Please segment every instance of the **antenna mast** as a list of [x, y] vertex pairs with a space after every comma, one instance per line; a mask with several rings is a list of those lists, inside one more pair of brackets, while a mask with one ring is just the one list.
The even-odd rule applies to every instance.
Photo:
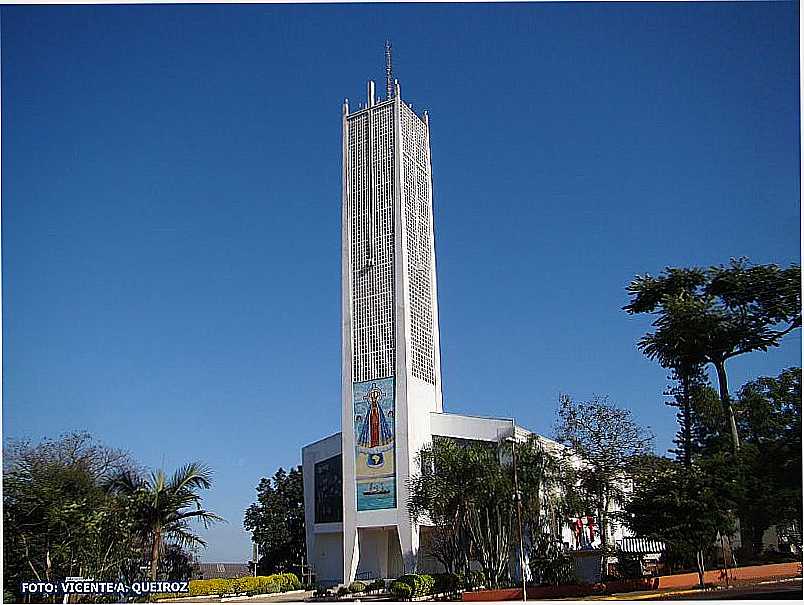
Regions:
[[385, 46], [385, 55], [386, 87], [386, 100], [392, 99], [394, 95], [394, 86], [392, 62], [392, 56], [391, 51], [392, 47], [390, 41], [386, 39]]

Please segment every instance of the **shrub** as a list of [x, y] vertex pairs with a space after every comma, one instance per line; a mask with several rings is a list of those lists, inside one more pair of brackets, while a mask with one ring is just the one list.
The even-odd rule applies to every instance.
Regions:
[[461, 574], [458, 576], [458, 580], [462, 588], [466, 590], [471, 590], [479, 588], [485, 585], [486, 581], [484, 572], [481, 570], [474, 570], [466, 574]]
[[298, 577], [293, 573], [279, 573], [269, 577], [273, 577], [277, 578], [281, 586], [281, 590], [282, 592], [301, 589], [301, 583]]
[[366, 584], [360, 581], [355, 581], [350, 584], [348, 588], [350, 593], [360, 593], [366, 591]]
[[409, 584], [400, 580], [392, 581], [390, 585], [390, 591], [393, 598], [400, 601], [410, 599], [413, 595], [413, 590]]
[[421, 596], [430, 595], [434, 594], [435, 590], [435, 580], [433, 576], [426, 574], [420, 574], [419, 577], [419, 586], [417, 587], [416, 596]]
[[409, 586], [411, 590], [411, 595], [414, 596], [416, 595], [421, 582], [417, 574], [407, 574], [400, 577], [397, 581], [401, 582]]
[[441, 594], [445, 593], [454, 594], [458, 592], [462, 585], [460, 577], [453, 573], [444, 573], [434, 575], [435, 585], [434, 592], [437, 594]]
[[367, 586], [366, 590], [370, 593], [374, 592], [375, 593], [385, 591], [386, 587], [385, 581], [381, 579], [377, 579], [372, 582]]
[[530, 568], [535, 581], [540, 584], [560, 585], [575, 583], [574, 559], [558, 541], [545, 537], [539, 537], [533, 547], [530, 554]]
[[349, 594], [349, 590], [346, 586], [342, 586], [338, 588], [337, 593], [336, 593], [338, 597], [342, 597], [347, 595]]
[[189, 593], [168, 594], [164, 593], [151, 595], [151, 600], [171, 598], [233, 594], [240, 594], [245, 593], [250, 595], [261, 594], [268, 594], [300, 589], [301, 585], [297, 575], [290, 573], [254, 577], [250, 576], [232, 579], [220, 579], [190, 580], [189, 585]]

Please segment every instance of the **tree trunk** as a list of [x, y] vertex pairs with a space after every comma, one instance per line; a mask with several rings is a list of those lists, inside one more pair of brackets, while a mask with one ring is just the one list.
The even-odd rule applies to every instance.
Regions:
[[727, 375], [725, 369], [725, 360], [713, 362], [717, 373], [719, 386], [721, 403], [731, 434], [733, 450], [736, 455], [739, 452], [740, 444], [736, 422], [732, 405], [728, 389]]
[[157, 531], [154, 533], [151, 552], [150, 573], [150, 578], [153, 582], [157, 580], [159, 554], [161, 538], [161, 533]]
[[699, 578], [699, 584], [701, 588], [705, 588], [704, 574], [705, 570], [704, 561], [704, 554], [702, 550], [696, 551], [696, 559], [697, 571]]
[[602, 504], [600, 514], [600, 520], [598, 530], [600, 534], [601, 546], [600, 580], [600, 582], [604, 582], [608, 571], [608, 546], [607, 542], [608, 534], [608, 504], [609, 504], [607, 495], [604, 493], [601, 498]]
[[683, 418], [683, 445], [684, 451], [683, 453], [684, 465], [688, 470], [691, 466], [692, 442], [691, 412], [691, 398], [689, 380], [689, 376], [682, 378], [682, 388], [683, 406], [682, 410]]
[[758, 559], [764, 549], [764, 544], [763, 539], [766, 528], [758, 525], [754, 525], [750, 528], [751, 544], [751, 549], [752, 555]]

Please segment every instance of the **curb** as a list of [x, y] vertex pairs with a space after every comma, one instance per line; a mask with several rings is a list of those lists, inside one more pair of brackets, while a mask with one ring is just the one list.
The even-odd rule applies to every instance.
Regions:
[[303, 594], [309, 592], [302, 589], [299, 590], [270, 593], [266, 593], [251, 595], [242, 594], [238, 596], [225, 597], [220, 599], [220, 602], [228, 602], [246, 598], [249, 599], [256, 599], [268, 597], [271, 597], [275, 595], [284, 595]]

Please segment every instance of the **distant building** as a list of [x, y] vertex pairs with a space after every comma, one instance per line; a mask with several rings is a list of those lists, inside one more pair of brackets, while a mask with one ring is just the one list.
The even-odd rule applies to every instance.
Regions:
[[239, 578], [253, 575], [253, 567], [247, 563], [230, 563], [215, 562], [211, 563], [197, 563], [195, 567], [196, 579], [218, 579]]
[[[416, 455], [435, 436], [492, 442], [512, 437], [523, 440], [531, 433], [509, 419], [473, 417], [443, 411], [434, 236], [429, 117], [425, 111], [421, 116], [402, 100], [399, 83], [392, 77], [389, 47], [386, 52], [386, 98], [377, 99], [374, 82], [368, 81], [366, 105], [351, 111], [348, 100], [343, 103], [342, 280], [342, 431], [302, 448], [308, 560], [319, 582], [340, 583], [368, 577], [392, 578], [412, 571], [439, 570], [439, 565], [427, 555], [428, 527], [415, 524], [407, 511], [408, 477], [417, 472]], [[566, 543], [592, 535], [594, 530], [587, 527], [575, 537], [567, 530]], [[542, 442], [560, 447], [544, 437]]]

